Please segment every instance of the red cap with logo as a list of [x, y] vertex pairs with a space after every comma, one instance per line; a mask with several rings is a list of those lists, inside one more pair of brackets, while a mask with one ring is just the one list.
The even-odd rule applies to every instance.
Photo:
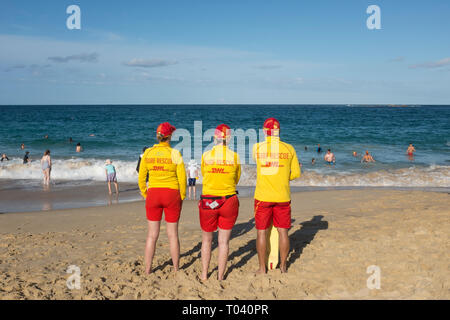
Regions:
[[231, 132], [230, 130], [231, 130], [229, 126], [225, 124], [220, 124], [220, 125], [216, 127], [215, 132], [215, 137], [218, 139], [224, 139], [230, 136]]
[[164, 122], [159, 125], [156, 131], [158, 133], [156, 134], [160, 134], [165, 137], [166, 137], [172, 134], [176, 129], [175, 127], [168, 122]]
[[277, 135], [279, 134], [280, 126], [280, 124], [278, 120], [274, 118], [267, 118], [264, 123], [263, 128], [265, 132], [268, 136]]

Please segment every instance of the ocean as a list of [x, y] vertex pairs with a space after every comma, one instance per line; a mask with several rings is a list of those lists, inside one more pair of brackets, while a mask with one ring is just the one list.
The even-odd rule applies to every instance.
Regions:
[[[401, 106], [311, 105], [84, 105], [40, 106], [0, 106], [0, 153], [6, 153], [11, 161], [0, 162], [0, 188], [35, 188], [41, 186], [42, 174], [39, 161], [46, 149], [50, 149], [53, 161], [52, 178], [56, 184], [61, 186], [90, 184], [105, 181], [104, 162], [108, 157], [116, 167], [119, 182], [137, 183], [136, 164], [143, 147], [156, 144], [155, 131], [158, 124], [167, 121], [176, 126], [181, 137], [171, 145], [181, 150], [186, 163], [194, 156], [199, 163], [201, 155], [211, 144], [209, 133], [220, 123], [225, 123], [238, 132], [247, 131], [250, 136], [232, 146], [240, 152], [244, 163], [240, 186], [254, 186], [256, 177], [249, 151], [254, 141], [252, 133], [258, 133], [267, 117], [276, 117], [281, 122], [281, 139], [295, 147], [303, 172], [302, 177], [292, 183], [293, 186], [338, 188], [349, 187], [450, 188], [450, 106]], [[336, 164], [330, 167], [323, 159], [325, 152], [318, 154], [316, 150], [319, 143], [324, 151], [330, 147], [336, 156]], [[359, 157], [352, 157], [353, 150], [361, 154], [368, 149], [377, 162], [369, 164], [362, 164]], [[407, 158], [406, 151], [409, 143], [413, 143], [417, 151], [413, 160]], [[31, 165], [23, 165], [22, 161], [25, 151], [30, 151]], [[75, 153], [75, 145], [80, 142], [84, 152]], [[316, 159], [315, 165], [311, 164], [312, 157]], [[19, 148], [23, 142], [26, 149]]]

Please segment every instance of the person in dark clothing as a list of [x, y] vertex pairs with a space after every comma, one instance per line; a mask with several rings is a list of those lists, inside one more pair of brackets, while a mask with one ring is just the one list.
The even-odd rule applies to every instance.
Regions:
[[6, 154], [2, 154], [1, 159], [0, 161], [3, 162], [4, 160], [9, 161], [9, 159]]
[[29, 156], [29, 152], [27, 151], [25, 154], [24, 158], [23, 159], [23, 164], [26, 164], [31, 162], [31, 160]]
[[[136, 168], [137, 173], [139, 174], [139, 170], [142, 157], [143, 156], [145, 152], [148, 148], [146, 145], [142, 150], [142, 154], [139, 157]], [[148, 172], [147, 175], [146, 181], [148, 182]]]

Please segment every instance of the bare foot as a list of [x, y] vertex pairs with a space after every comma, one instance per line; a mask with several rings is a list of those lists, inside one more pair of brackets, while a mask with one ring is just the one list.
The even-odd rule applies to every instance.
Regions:
[[282, 273], [287, 273], [287, 269], [285, 265], [280, 265], [281, 274]]
[[145, 271], [145, 275], [146, 273], [147, 275], [152, 273], [152, 270], [150, 269], [146, 269]]
[[258, 269], [256, 272], [255, 270], [255, 274], [259, 275], [260, 274], [265, 274], [266, 272], [266, 270], [262, 268]]

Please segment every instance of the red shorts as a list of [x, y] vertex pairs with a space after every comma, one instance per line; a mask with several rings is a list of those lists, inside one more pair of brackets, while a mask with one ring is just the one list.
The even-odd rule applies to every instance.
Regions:
[[218, 229], [217, 227], [224, 230], [231, 230], [233, 227], [237, 219], [239, 210], [239, 201], [237, 196], [232, 196], [226, 200], [220, 208], [214, 209], [203, 209], [201, 203], [201, 199], [199, 202], [199, 210], [200, 224], [203, 231], [208, 232], [212, 232]]
[[254, 203], [255, 219], [256, 229], [260, 230], [264, 230], [270, 227], [273, 220], [273, 225], [278, 228], [282, 228], [289, 229], [291, 226], [291, 202], [268, 202], [260, 201], [255, 199]]
[[146, 215], [148, 220], [153, 221], [161, 221], [163, 210], [164, 212], [166, 222], [173, 223], [178, 222], [180, 215], [182, 204], [181, 196], [179, 190], [166, 188], [151, 188], [147, 190], [146, 207]]

